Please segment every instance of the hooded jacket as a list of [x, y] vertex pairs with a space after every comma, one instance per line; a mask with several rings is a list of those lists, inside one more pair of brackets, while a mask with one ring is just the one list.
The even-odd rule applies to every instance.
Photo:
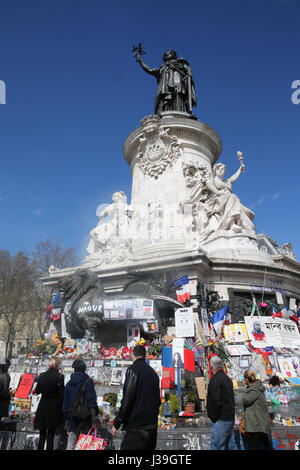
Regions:
[[265, 388], [261, 380], [257, 380], [252, 384], [247, 387], [243, 393], [242, 400], [244, 408], [245, 418], [245, 431], [251, 433], [255, 433], [259, 432], [261, 433], [270, 434], [270, 418], [267, 404], [264, 393]]
[[71, 403], [75, 397], [79, 392], [81, 387], [88, 378], [85, 389], [85, 394], [89, 409], [95, 409], [98, 414], [97, 398], [96, 394], [93, 380], [84, 372], [79, 371], [73, 373], [70, 378], [69, 382], [66, 384], [63, 403], [63, 412], [65, 420], [69, 422], [69, 430], [75, 432], [81, 423], [78, 419], [72, 417], [69, 410]]

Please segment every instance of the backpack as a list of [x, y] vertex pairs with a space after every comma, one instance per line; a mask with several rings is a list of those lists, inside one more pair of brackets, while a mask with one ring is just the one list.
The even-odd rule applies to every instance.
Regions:
[[79, 391], [73, 400], [70, 405], [69, 410], [73, 418], [75, 418], [81, 421], [85, 421], [90, 418], [91, 414], [91, 410], [88, 406], [85, 395], [85, 391], [86, 385], [89, 379], [90, 378], [88, 378], [81, 387]]

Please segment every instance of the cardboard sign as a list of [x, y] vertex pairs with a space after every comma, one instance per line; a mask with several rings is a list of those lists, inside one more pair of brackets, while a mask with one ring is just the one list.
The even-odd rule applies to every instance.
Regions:
[[33, 374], [25, 373], [22, 378], [19, 385], [15, 395], [16, 398], [23, 399], [27, 399], [31, 391], [34, 381], [35, 375]]
[[205, 381], [205, 377], [196, 377], [195, 380], [197, 388], [197, 392], [198, 392], [199, 399], [201, 399], [205, 400], [206, 398], [206, 390]]

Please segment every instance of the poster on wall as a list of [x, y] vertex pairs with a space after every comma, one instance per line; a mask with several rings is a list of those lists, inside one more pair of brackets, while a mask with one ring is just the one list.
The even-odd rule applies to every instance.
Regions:
[[161, 387], [162, 389], [167, 388], [173, 388], [175, 384], [175, 369], [173, 368], [169, 368], [162, 366], [162, 370]]
[[295, 368], [296, 364], [292, 357], [283, 357], [277, 356], [277, 358], [281, 373], [282, 373], [283, 377], [288, 379], [291, 378], [295, 377], [299, 377], [299, 367]]
[[184, 343], [185, 339], [183, 338], [175, 338], [173, 339], [172, 352], [172, 367], [176, 367], [183, 368], [184, 366]]
[[201, 310], [201, 318], [204, 335], [210, 337], [209, 325], [208, 320], [207, 309], [202, 307]]
[[110, 300], [104, 302], [104, 318], [112, 320], [137, 319], [144, 319], [153, 318], [153, 300], [141, 299], [120, 299], [116, 300]]
[[299, 377], [300, 377], [300, 361], [299, 357], [298, 357], [295, 356], [290, 358], [292, 362], [294, 370], [295, 370], [295, 375]]
[[128, 324], [127, 327], [127, 347], [132, 348], [134, 348], [137, 342], [140, 341], [140, 329], [138, 324]]
[[162, 364], [160, 360], [150, 360], [149, 363], [149, 365], [153, 368], [160, 378], [161, 378], [162, 374]]
[[133, 303], [132, 318], [139, 319], [148, 318], [152, 318], [153, 316], [153, 300], [137, 299], [133, 301]]
[[233, 356], [241, 356], [250, 355], [251, 357], [251, 352], [248, 350], [246, 345], [244, 344], [236, 344], [232, 345], [227, 345], [227, 349], [230, 355]]
[[15, 394], [15, 397], [21, 399], [27, 399], [31, 391], [32, 387], [34, 383], [34, 375], [27, 373], [25, 373], [22, 377], [19, 385], [17, 390]]
[[12, 372], [14, 373], [10, 373], [11, 379], [10, 383], [10, 387], [12, 390], [16, 390], [18, 387], [20, 381], [21, 375], [21, 373], [19, 372]]
[[144, 332], [151, 333], [157, 333], [158, 331], [159, 326], [158, 325], [158, 321], [154, 320], [155, 321], [151, 321], [143, 322], [142, 327], [143, 325]]
[[122, 383], [122, 369], [120, 368], [114, 368], [112, 371], [111, 381], [111, 385], [121, 385]]
[[192, 306], [187, 308], [182, 308], [176, 309], [175, 314], [175, 319], [176, 337], [181, 338], [194, 337], [195, 335], [194, 323], [193, 318], [193, 310]]
[[87, 339], [83, 338], [81, 339], [76, 339], [76, 350], [78, 355], [90, 353], [90, 343]]
[[224, 333], [225, 341], [231, 343], [241, 343], [245, 342], [249, 340], [245, 323], [235, 323], [237, 324], [224, 325], [223, 329]]
[[31, 399], [30, 413], [35, 414], [37, 410], [40, 400], [42, 395], [40, 394], [38, 395], [34, 394]]
[[296, 323], [293, 321], [280, 318], [264, 317], [265, 316], [253, 317], [249, 317], [244, 317], [249, 339], [254, 348], [279, 347], [279, 348], [283, 347], [295, 348], [300, 347], [300, 335]]

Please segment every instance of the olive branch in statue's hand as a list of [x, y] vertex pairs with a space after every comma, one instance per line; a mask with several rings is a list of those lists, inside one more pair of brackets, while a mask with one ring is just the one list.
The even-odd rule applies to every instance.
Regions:
[[142, 48], [142, 43], [138, 43], [138, 46], [133, 46], [132, 48], [132, 52], [134, 52], [134, 58], [135, 56], [137, 61], [138, 61], [142, 58], [140, 57], [146, 53]]

